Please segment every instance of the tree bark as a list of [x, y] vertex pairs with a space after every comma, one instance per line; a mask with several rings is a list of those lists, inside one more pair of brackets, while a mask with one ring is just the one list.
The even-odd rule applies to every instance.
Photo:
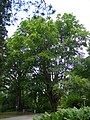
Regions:
[[[45, 78], [45, 83], [47, 87], [47, 91], [46, 89], [47, 93], [51, 106], [51, 112], [55, 112], [57, 109], [57, 107], [59, 99], [59, 94], [58, 96], [55, 92], [54, 94], [53, 87], [54, 83], [52, 82], [55, 82], [51, 80], [51, 74], [47, 72], [49, 71], [47, 69], [48, 67], [43, 66], [43, 74]], [[56, 82], [57, 82], [57, 81], [56, 80]]]
[[47, 92], [48, 96], [51, 106], [51, 112], [56, 112], [57, 111], [57, 107], [59, 99], [58, 95], [54, 94], [53, 89], [50, 85], [47, 85]]
[[22, 111], [22, 107], [21, 94], [22, 94], [21, 91], [22, 91], [21, 86], [21, 80], [20, 77], [17, 81], [16, 85], [17, 84], [16, 90], [17, 88], [16, 93], [16, 103], [17, 111]]
[[19, 91], [16, 96], [16, 110], [18, 111], [22, 111], [22, 107], [21, 100], [21, 91]]

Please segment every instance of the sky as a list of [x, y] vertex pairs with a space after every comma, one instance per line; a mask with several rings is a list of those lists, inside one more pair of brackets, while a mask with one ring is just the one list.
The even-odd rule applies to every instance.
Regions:
[[66, 13], [74, 13], [72, 14], [76, 16], [76, 17], [80, 22], [80, 23], [84, 25], [89, 32], [90, 30], [90, 0], [46, 0], [50, 2], [48, 3], [51, 3], [56, 10], [56, 14], [59, 13], [63, 14]]
[[[82, 23], [89, 32], [90, 30], [90, 0], [46, 0], [47, 5], [48, 4], [52, 4], [53, 7], [56, 11], [57, 12], [53, 15], [52, 16], [53, 20], [55, 18], [56, 14], [60, 13], [61, 14], [63, 15], [65, 13], [73, 13], [73, 15], [75, 15], [78, 21], [79, 20], [81, 25]], [[8, 36], [11, 37], [16, 29], [18, 24], [17, 22], [17, 25], [13, 26], [7, 27], [8, 31]], [[21, 16], [21, 14], [23, 15], [23, 13], [20, 13], [19, 15]]]

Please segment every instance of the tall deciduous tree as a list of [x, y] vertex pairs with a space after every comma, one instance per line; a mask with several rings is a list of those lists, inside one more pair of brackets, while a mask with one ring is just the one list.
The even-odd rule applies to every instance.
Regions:
[[[60, 81], [64, 80], [66, 76], [65, 73], [74, 67], [74, 59], [79, 53], [80, 55], [79, 48], [81, 47], [85, 45], [86, 45], [87, 37], [88, 37], [88, 33], [83, 26], [79, 24], [75, 17], [71, 14], [64, 14], [63, 16], [59, 15], [58, 14], [56, 21], [54, 22], [49, 16], [45, 19], [41, 17], [35, 17], [30, 19], [24, 20], [26, 21], [21, 22], [20, 26], [15, 33], [9, 40], [8, 38], [7, 45], [8, 51], [7, 53], [8, 57], [6, 63], [8, 67], [6, 75], [8, 72], [8, 80], [15, 82], [17, 82], [16, 85], [15, 89], [17, 90], [18, 87], [19, 91], [23, 90], [22, 89], [23, 78], [25, 82], [26, 78], [27, 74], [28, 75], [30, 80], [31, 80], [36, 83], [35, 84], [36, 87], [37, 83], [33, 80], [40, 81], [40, 83], [44, 83], [41, 85], [44, 86], [40, 89], [43, 91], [41, 92], [46, 94], [47, 95], [50, 102], [52, 108], [51, 111], [56, 111], [59, 99], [60, 99], [62, 93], [57, 94], [57, 91], [54, 89], [56, 84], [58, 84], [58, 88], [61, 89], [63, 88], [57, 83]], [[16, 92], [20, 98], [21, 95]]]
[[[0, 67], [1, 65], [0, 70], [0, 76], [1, 78], [2, 70], [2, 65], [4, 61], [4, 55], [5, 57], [4, 53], [5, 47], [4, 39], [7, 35], [6, 25], [7, 26], [11, 24], [11, 22], [13, 23], [18, 20], [18, 17], [16, 16], [18, 12], [22, 11], [25, 12], [23, 11], [27, 12], [29, 11], [31, 15], [31, 13], [35, 16], [36, 14], [43, 15], [47, 14], [45, 13], [52, 14], [56, 11], [54, 10], [53, 9], [51, 5], [47, 5], [45, 1], [46, 0], [38, 0], [34, 1], [30, 0], [25, 1], [21, 0], [0, 0]], [[35, 6], [33, 7], [34, 9], [35, 10], [31, 12], [31, 6]]]
[[[2, 82], [3, 81], [2, 76], [4, 77], [3, 74], [4, 67], [5, 61], [5, 57], [8, 57], [5, 54], [6, 45], [5, 42], [5, 38], [7, 35], [8, 30], [7, 32], [6, 27], [6, 26], [10, 26], [11, 22], [13, 24], [14, 22], [18, 20], [17, 14], [21, 11], [24, 12], [28, 12], [28, 15], [32, 14], [35, 16], [36, 14], [43, 15], [48, 14], [52, 14], [56, 11], [54, 9], [53, 11], [52, 5], [47, 5], [46, 1], [44, 0], [38, 0], [34, 1], [30, 0], [25, 1], [21, 0], [0, 0], [0, 88], [1, 92], [2, 90], [1, 86], [2, 88], [3, 84], [6, 84], [6, 82]], [[30, 7], [32, 7], [32, 5], [34, 10], [32, 11], [31, 12], [32, 8]], [[20, 91], [18, 91], [18, 94], [20, 94]], [[9, 62], [11, 63], [10, 60]], [[7, 67], [6, 69], [8, 70]], [[13, 67], [15, 67], [14, 65]], [[30, 11], [30, 14], [29, 13]], [[2, 78], [2, 81], [1, 80]]]

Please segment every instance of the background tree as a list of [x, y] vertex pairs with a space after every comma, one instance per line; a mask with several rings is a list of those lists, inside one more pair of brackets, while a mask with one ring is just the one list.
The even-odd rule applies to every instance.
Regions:
[[64, 96], [63, 94], [62, 99], [60, 104], [61, 106], [60, 107], [68, 108], [69, 107], [74, 107], [79, 108], [83, 106], [88, 105], [87, 102], [88, 100], [87, 95], [87, 91], [90, 85], [90, 83], [88, 79], [84, 78], [82, 78], [76, 75], [71, 73], [71, 75], [69, 75], [69, 77], [64, 81], [63, 82]]
[[90, 96], [89, 98], [90, 94], [89, 95], [90, 91], [90, 57], [89, 56], [86, 58], [78, 58], [79, 60], [80, 61], [76, 63], [78, 64], [76, 64], [74, 69], [73, 72], [75, 75], [79, 75], [81, 78], [85, 78], [89, 80], [87, 81], [89, 81], [85, 90], [86, 91], [85, 95], [87, 100], [87, 105], [89, 105], [90, 103]]

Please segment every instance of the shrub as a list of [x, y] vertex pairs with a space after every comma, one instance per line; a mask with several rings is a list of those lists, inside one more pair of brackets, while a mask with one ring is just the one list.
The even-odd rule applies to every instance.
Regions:
[[78, 94], [72, 94], [68, 95], [64, 97], [63, 96], [60, 102], [60, 105], [57, 107], [64, 108], [70, 108], [68, 107], [73, 108], [73, 107], [80, 108], [82, 105], [83, 107], [84, 102], [82, 97]]
[[43, 115], [36, 118], [33, 118], [33, 120], [90, 120], [90, 107], [84, 107], [79, 109], [75, 108], [61, 109], [60, 108], [57, 112], [49, 114], [47, 113], [43, 114]]

